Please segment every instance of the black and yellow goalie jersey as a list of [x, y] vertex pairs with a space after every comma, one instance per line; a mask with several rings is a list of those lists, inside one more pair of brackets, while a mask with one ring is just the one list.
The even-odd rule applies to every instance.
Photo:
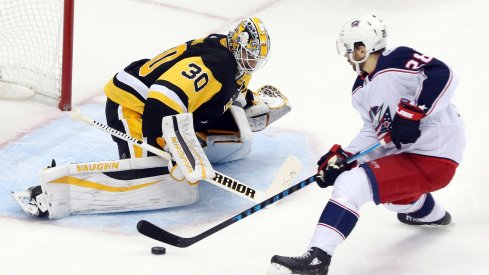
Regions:
[[108, 98], [118, 104], [142, 115], [142, 131], [144, 136], [155, 138], [162, 135], [161, 124], [163, 117], [180, 113], [193, 113], [195, 130], [199, 131], [207, 129], [228, 109], [240, 92], [246, 92], [251, 76], [246, 74], [236, 81], [236, 76], [238, 69], [236, 60], [227, 47], [227, 36], [218, 34], [213, 34], [203, 39], [192, 40], [164, 52], [150, 60], [145, 59], [134, 62], [115, 75], [105, 88], [105, 93]]

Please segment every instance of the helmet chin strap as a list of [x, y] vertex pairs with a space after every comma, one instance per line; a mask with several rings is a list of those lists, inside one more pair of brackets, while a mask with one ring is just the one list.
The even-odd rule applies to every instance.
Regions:
[[358, 61], [354, 60], [353, 57], [353, 52], [348, 54], [349, 60], [355, 64], [355, 69], [356, 73], [360, 76], [362, 75], [362, 71], [360, 69], [360, 64], [366, 61], [369, 56], [369, 53], [367, 52], [365, 57], [362, 60]]

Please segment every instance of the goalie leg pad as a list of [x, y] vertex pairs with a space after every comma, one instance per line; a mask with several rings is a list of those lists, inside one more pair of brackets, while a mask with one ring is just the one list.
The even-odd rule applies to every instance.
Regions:
[[47, 169], [41, 172], [42, 191], [45, 196], [49, 213], [49, 218], [53, 219], [65, 217], [71, 214], [85, 214], [110, 213], [159, 209], [186, 205], [194, 203], [198, 198], [198, 191], [197, 187], [175, 181], [169, 175], [165, 160], [157, 156], [153, 157], [113, 161], [120, 168], [107, 170], [100, 162], [95, 162], [96, 165], [84, 164], [89, 169], [75, 169], [73, 164], [65, 165]]
[[253, 142], [252, 132], [249, 125], [243, 108], [233, 105], [229, 109], [229, 110], [238, 128], [238, 132], [229, 134], [215, 135], [211, 135], [207, 136], [206, 141], [207, 145], [204, 150], [211, 163], [222, 163], [241, 159], [249, 155], [251, 151], [251, 146]]

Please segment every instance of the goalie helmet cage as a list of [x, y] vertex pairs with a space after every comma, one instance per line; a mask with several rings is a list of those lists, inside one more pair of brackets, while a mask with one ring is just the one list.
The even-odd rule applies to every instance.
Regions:
[[38, 95], [56, 102], [61, 110], [66, 111], [71, 110], [72, 84], [73, 32], [74, 0], [0, 0], [0, 98], [9, 99], [23, 99]]

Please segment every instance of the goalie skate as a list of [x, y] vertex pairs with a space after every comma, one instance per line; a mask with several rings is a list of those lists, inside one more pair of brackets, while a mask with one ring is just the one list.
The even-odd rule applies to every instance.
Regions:
[[12, 192], [12, 196], [22, 209], [28, 214], [33, 216], [42, 217], [48, 216], [48, 214], [45, 196], [42, 191], [41, 186], [35, 186], [23, 191]]

